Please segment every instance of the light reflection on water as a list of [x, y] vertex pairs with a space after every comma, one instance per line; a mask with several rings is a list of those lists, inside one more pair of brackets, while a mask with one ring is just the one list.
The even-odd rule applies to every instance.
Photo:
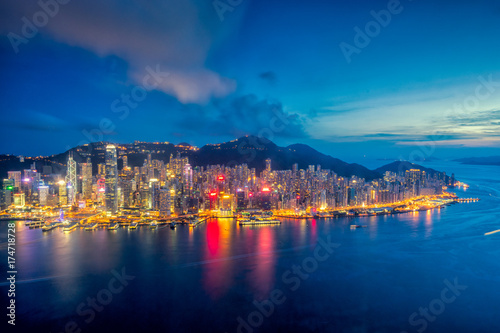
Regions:
[[[86, 231], [79, 229], [67, 234], [57, 230], [46, 233], [25, 228], [23, 223], [17, 223], [19, 299], [19, 321], [29, 329], [61, 331], [68, 320], [75, 320], [88, 331], [109, 330], [139, 331], [144, 329], [182, 331], [236, 331], [236, 318], [255, 310], [252, 300], [266, 300], [273, 289], [289, 290], [282, 278], [283, 273], [312, 254], [318, 240], [328, 237], [340, 244], [334, 255], [305, 280], [297, 291], [287, 293], [287, 300], [262, 326], [264, 331], [286, 330], [291, 331], [416, 331], [407, 321], [410, 315], [440, 295], [444, 280], [456, 278], [470, 288], [429, 326], [429, 331], [447, 332], [452, 326], [457, 331], [490, 331], [498, 327], [500, 267], [500, 234], [485, 237], [484, 233], [500, 228], [499, 183], [486, 183], [475, 176], [472, 168], [456, 166], [456, 177], [472, 186], [467, 191], [457, 190], [458, 196], [481, 197], [481, 202], [459, 204], [436, 210], [388, 216], [377, 216], [349, 219], [283, 220], [283, 224], [274, 226], [240, 227], [231, 219], [212, 219], [195, 228], [180, 225], [174, 230], [167, 228], [152, 230], [148, 228]], [[76, 305], [108, 285], [111, 269], [119, 270], [123, 267], [136, 278], [96, 319], [92, 326], [87, 326], [75, 312]], [[484, 168], [480, 178], [500, 179], [497, 169]], [[366, 225], [366, 229], [349, 230], [352, 223]], [[0, 268], [4, 268], [6, 260], [2, 259]], [[30, 279], [38, 282], [21, 283]]]

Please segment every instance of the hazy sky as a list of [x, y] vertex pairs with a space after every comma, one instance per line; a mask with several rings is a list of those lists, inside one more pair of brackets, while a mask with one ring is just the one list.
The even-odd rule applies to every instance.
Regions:
[[500, 3], [496, 1], [365, 0], [310, 1], [186, 0], [148, 1], [116, 0], [99, 1], [55, 0], [30, 1], [4, 0], [0, 5], [0, 67], [1, 109], [0, 153], [33, 155], [58, 153], [84, 142], [105, 140], [117, 142], [152, 141], [186, 142], [196, 145], [226, 141], [248, 134], [267, 136], [277, 144], [306, 143], [323, 152], [349, 160], [364, 156], [372, 158], [447, 157], [500, 155]]

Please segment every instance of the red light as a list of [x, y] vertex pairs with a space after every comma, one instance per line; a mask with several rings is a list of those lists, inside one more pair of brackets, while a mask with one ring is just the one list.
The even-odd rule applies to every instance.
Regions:
[[212, 192], [211, 191], [210, 196], [213, 197], [217, 196], [217, 192]]
[[299, 200], [300, 198], [300, 196], [297, 196], [296, 199]]
[[226, 180], [225, 179], [224, 175], [219, 175], [217, 178], [217, 180], [222, 181]]
[[253, 193], [249, 193], [248, 195], [249, 197], [253, 197]]

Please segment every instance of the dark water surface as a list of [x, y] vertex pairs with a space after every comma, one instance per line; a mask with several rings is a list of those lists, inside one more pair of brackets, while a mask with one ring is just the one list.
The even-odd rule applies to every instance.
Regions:
[[[428, 212], [352, 219], [286, 220], [279, 226], [240, 227], [232, 220], [212, 220], [194, 229], [184, 226], [153, 231], [148, 228], [88, 231], [77, 230], [65, 235], [60, 229], [44, 233], [40, 229], [30, 230], [21, 222], [17, 222], [17, 331], [48, 332], [235, 332], [465, 332], [500, 332], [500, 233], [489, 236], [483, 234], [500, 228], [500, 167], [448, 165], [429, 165], [444, 170], [471, 185], [467, 191], [457, 190], [459, 197], [481, 197], [478, 203], [459, 204]], [[0, 222], [2, 256], [0, 266], [2, 277], [7, 270], [6, 222]], [[6, 300], [7, 285], [4, 279], [1, 283], [2, 299]], [[349, 230], [352, 223], [368, 225], [363, 229]], [[123, 273], [131, 277], [120, 280], [115, 277]], [[87, 303], [97, 298], [95, 309]], [[338, 244], [332, 253], [328, 243]], [[7, 320], [4, 313], [2, 327]]]

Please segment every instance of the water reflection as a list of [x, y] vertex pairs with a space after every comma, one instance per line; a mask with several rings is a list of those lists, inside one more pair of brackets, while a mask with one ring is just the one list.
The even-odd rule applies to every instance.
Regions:
[[[204, 252], [204, 258], [207, 263], [202, 265], [203, 273], [203, 283], [206, 293], [213, 299], [217, 299], [223, 296], [231, 287], [231, 283], [232, 277], [235, 273], [233, 267], [234, 263], [229, 256], [229, 250], [230, 242], [228, 226], [222, 224], [221, 220], [211, 219], [206, 223], [206, 249]], [[213, 260], [215, 259], [223, 259], [221, 260]]]
[[275, 231], [271, 228], [261, 228], [256, 231], [256, 237], [253, 237], [250, 252], [257, 254], [249, 257], [246, 261], [246, 266], [252, 267], [252, 269], [246, 278], [246, 279], [254, 294], [254, 298], [260, 300], [268, 297], [274, 283], [276, 257], [275, 250]]

